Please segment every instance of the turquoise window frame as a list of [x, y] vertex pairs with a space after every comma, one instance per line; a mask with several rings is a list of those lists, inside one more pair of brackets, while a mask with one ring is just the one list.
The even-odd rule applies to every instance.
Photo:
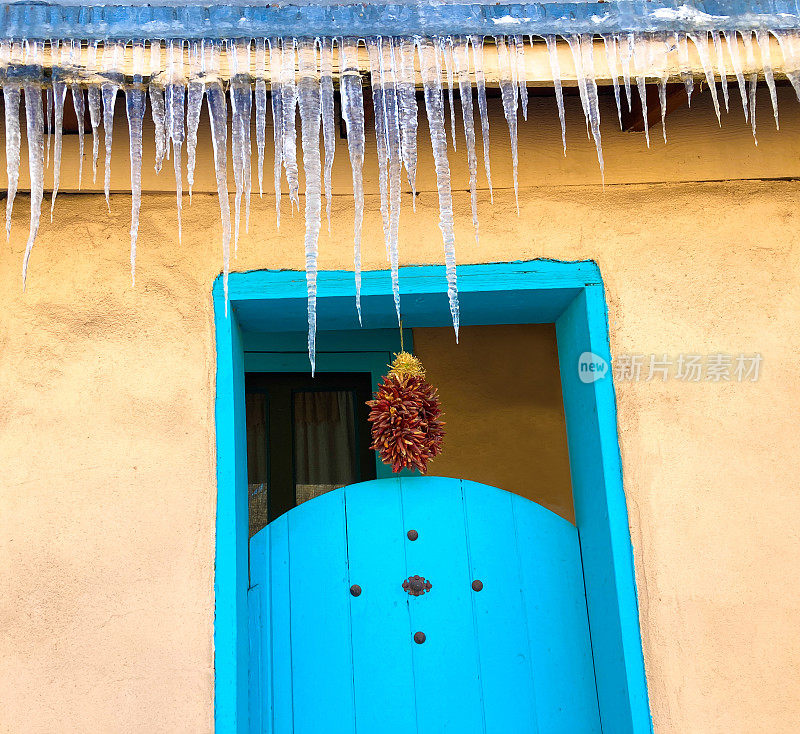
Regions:
[[[458, 268], [463, 324], [555, 323], [576, 519], [580, 539], [600, 715], [604, 731], [620, 734], [645, 734], [652, 731], [642, 650], [633, 561], [620, 457], [605, 296], [599, 267], [592, 261], [566, 262], [540, 260], [528, 262], [469, 265]], [[296, 328], [289, 320], [306, 302], [305, 274], [294, 271], [256, 271], [230, 275], [227, 309], [220, 277], [213, 286], [217, 360], [216, 386], [217, 496], [215, 586], [215, 723], [217, 732], [246, 732], [248, 724], [248, 671], [247, 558], [248, 526], [244, 372], [284, 365], [309, 369]], [[318, 282], [320, 325], [318, 366], [321, 371], [363, 369], [367, 362], [373, 375], [382, 373], [388, 355], [397, 350], [397, 332], [388, 329], [394, 308], [380, 307], [385, 313], [377, 329], [353, 330], [352, 320], [353, 275], [345, 271], [321, 271]], [[445, 325], [446, 303], [442, 266], [416, 266], [401, 269], [406, 324], [413, 326]], [[388, 271], [364, 272], [362, 286], [366, 317], [371, 307], [392, 302]], [[591, 383], [579, 379], [579, 360], [588, 351], [608, 364], [608, 375]]]

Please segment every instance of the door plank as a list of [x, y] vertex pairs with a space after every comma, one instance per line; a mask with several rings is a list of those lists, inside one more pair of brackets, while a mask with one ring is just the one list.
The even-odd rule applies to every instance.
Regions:
[[407, 575], [405, 556], [406, 530], [403, 525], [399, 479], [391, 479], [355, 484], [344, 489], [346, 511], [349, 576], [348, 584], [358, 584], [362, 591], [358, 597], [350, 597], [353, 651], [355, 707], [358, 731], [367, 733], [406, 734], [416, 731], [415, 700], [408, 598], [401, 585]]
[[313, 499], [287, 513], [289, 528], [293, 702], [294, 734], [317, 734], [324, 732], [346, 733], [355, 731], [349, 592], [346, 555], [344, 492], [334, 491]]
[[271, 528], [268, 525], [250, 539], [250, 572], [251, 586], [248, 590], [249, 648], [250, 659], [248, 693], [249, 715], [249, 733], [256, 734], [270, 731], [272, 715], [272, 692], [271, 629], [269, 595], [270, 591], [269, 574], [269, 551]]
[[526, 590], [526, 610], [535, 675], [534, 682], [540, 731], [550, 734], [600, 734], [600, 724], [589, 634], [587, 613], [577, 530], [571, 523], [525, 498], [514, 494], [512, 501], [516, 527], [523, 585]]
[[405, 526], [419, 533], [417, 541], [406, 543], [408, 575], [419, 574], [432, 582], [432, 589], [420, 597], [408, 597], [413, 632], [422, 631], [427, 637], [423, 644], [411, 643], [416, 687], [419, 734], [467, 734], [483, 732], [482, 705], [473, 617], [471, 608], [469, 568], [463, 520], [463, 504], [458, 480], [433, 477], [400, 479]]
[[263, 689], [262, 678], [267, 672], [267, 667], [263, 664], [262, 645], [268, 642], [268, 636], [262, 629], [261, 598], [262, 587], [257, 585], [248, 589], [249, 653], [248, 682], [249, 732], [253, 734], [260, 734], [265, 731], [264, 719], [269, 720], [267, 712], [268, 701]]
[[270, 659], [272, 671], [272, 684], [267, 690], [272, 699], [272, 734], [291, 734], [293, 730], [292, 697], [292, 675], [290, 566], [288, 521], [285, 515], [270, 523], [269, 556], [270, 589], [269, 594], [271, 641]]
[[536, 734], [537, 730], [531, 654], [526, 626], [524, 591], [521, 578], [511, 493], [462, 480], [465, 523], [472, 579], [479, 579], [484, 587], [479, 591], [469, 590], [475, 620], [487, 734]]

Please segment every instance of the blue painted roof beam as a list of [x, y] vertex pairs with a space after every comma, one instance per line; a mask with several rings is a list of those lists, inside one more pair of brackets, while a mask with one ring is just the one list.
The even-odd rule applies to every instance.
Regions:
[[551, 34], [717, 30], [789, 29], [800, 28], [800, 4], [794, 0], [759, 0], [751, 2], [717, 0], [678, 2], [666, 0], [620, 0], [608, 2], [560, 2], [477, 4], [457, 2], [398, 2], [348, 3], [324, 2], [259, 4], [246, 0], [215, 3], [190, 1], [181, 3], [169, 0], [121, 3], [83, 4], [69, 0], [58, 2], [34, 2], [27, 0], [0, 5], [0, 38], [97, 40], [235, 38], [294, 36], [454, 35]]

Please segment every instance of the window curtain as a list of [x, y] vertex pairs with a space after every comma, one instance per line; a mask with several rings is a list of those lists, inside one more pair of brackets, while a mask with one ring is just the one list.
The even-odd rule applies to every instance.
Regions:
[[301, 391], [294, 394], [294, 450], [296, 503], [300, 504], [321, 494], [356, 481], [356, 460], [357, 456], [354, 399], [352, 391]]

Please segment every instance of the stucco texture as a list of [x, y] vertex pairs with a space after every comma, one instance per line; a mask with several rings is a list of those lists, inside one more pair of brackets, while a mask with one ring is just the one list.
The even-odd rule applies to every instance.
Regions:
[[[516, 215], [501, 118], [493, 117], [494, 205], [480, 192], [481, 243], [473, 243], [463, 164], [454, 165], [459, 262], [592, 258], [601, 267], [608, 301], [612, 354], [762, 353], [762, 374], [757, 382], [618, 381], [616, 388], [620, 445], [636, 566], [644, 652], [655, 732], [659, 734], [794, 734], [800, 721], [800, 585], [796, 584], [800, 553], [797, 431], [800, 282], [798, 147], [800, 119], [782, 93], [782, 133], [776, 135], [764, 113], [759, 148], [733, 111], [721, 132], [704, 97], [669, 119], [675, 137], [646, 154], [642, 137], [605, 131], [606, 187], [601, 188], [575, 100], [570, 100], [570, 156], [563, 160], [551, 99], [533, 99], [532, 121], [523, 127], [520, 215]], [[174, 195], [146, 194], [142, 212], [136, 287], [131, 289], [128, 261], [129, 196], [113, 195], [109, 215], [101, 195], [60, 195], [53, 225], [44, 218], [24, 294], [19, 280], [29, 199], [18, 198], [11, 244], [0, 246], [0, 687], [0, 731], [15, 734], [65, 732], [207, 732], [213, 730], [213, 666], [215, 478], [214, 393], [215, 355], [211, 287], [221, 268], [217, 198], [199, 188], [190, 207], [185, 199], [183, 245], [176, 243]], [[303, 268], [302, 221], [285, 211], [280, 231], [274, 227], [274, 199], [254, 197], [250, 232], [241, 239], [235, 269]], [[430, 155], [422, 156], [417, 213], [405, 207], [401, 224], [402, 264], [442, 262]], [[331, 233], [320, 236], [320, 268], [349, 268], [352, 256], [352, 213], [344, 148], [339, 146]], [[374, 179], [369, 173], [364, 268], [386, 267]], [[125, 174], [127, 140], [119, 129], [115, 175]], [[437, 378], [446, 393], [448, 376]]]

